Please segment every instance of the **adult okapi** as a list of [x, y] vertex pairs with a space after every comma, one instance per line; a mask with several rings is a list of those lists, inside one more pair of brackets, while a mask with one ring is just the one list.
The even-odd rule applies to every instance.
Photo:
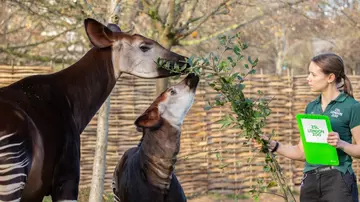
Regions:
[[84, 23], [87, 35], [94, 47], [85, 54], [78, 62], [63, 70], [53, 74], [32, 76], [25, 78], [6, 87], [0, 88], [0, 201], [41, 202], [45, 195], [51, 195], [53, 201], [76, 201], [78, 196], [80, 149], [80, 135], [86, 126], [108, 96], [115, 85], [116, 81], [122, 73], [126, 73], [145, 78], [157, 78], [170, 76], [173, 74], [166, 70], [157, 68], [155, 61], [159, 58], [181, 65], [185, 64], [185, 58], [164, 48], [156, 42], [139, 35], [131, 35], [121, 32], [119, 28], [113, 25], [111, 29], [92, 19], [86, 19]]

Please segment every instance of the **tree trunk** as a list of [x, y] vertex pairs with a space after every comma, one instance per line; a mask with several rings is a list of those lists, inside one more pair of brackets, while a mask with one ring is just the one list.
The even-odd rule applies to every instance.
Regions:
[[[156, 80], [156, 96], [157, 96], [161, 93], [168, 87], [169, 79], [170, 78], [161, 78]], [[168, 49], [171, 49], [172, 45], [172, 44], [170, 40], [167, 36], [160, 36], [160, 38], [159, 40], [161, 45]]]
[[[99, 110], [97, 124], [97, 138], [95, 150], [95, 155], [93, 165], [93, 170], [91, 187], [89, 199], [89, 202], [101, 202], [104, 190], [104, 179], [106, 167], [106, 154], [107, 150], [108, 130], [108, 124], [110, 109], [110, 94]], [[111, 0], [111, 4], [109, 12], [110, 16], [108, 21], [111, 23], [118, 24], [120, 11], [120, 7], [119, 0]]]
[[[172, 38], [169, 38], [169, 35], [172, 30], [173, 27], [175, 22], [175, 7], [176, 1], [174, 0], [170, 0], [168, 4], [169, 8], [168, 7], [169, 10], [166, 19], [165, 27], [164, 29], [160, 35], [159, 41], [161, 45], [170, 50], [173, 44]], [[163, 79], [158, 79], [156, 83], [156, 95], [158, 95], [164, 91], [167, 87], [169, 82], [169, 78], [161, 78]]]
[[102, 196], [104, 188], [104, 179], [106, 164], [107, 138], [108, 140], [108, 122], [110, 107], [110, 95], [100, 109], [98, 114], [97, 127], [97, 137], [96, 144], [94, 161], [93, 166], [93, 170], [91, 187], [89, 199], [89, 202], [102, 202]]

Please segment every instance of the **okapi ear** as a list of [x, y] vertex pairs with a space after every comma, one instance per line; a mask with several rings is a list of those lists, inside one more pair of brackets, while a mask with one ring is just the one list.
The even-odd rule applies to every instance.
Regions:
[[89, 39], [94, 46], [99, 48], [103, 48], [111, 46], [115, 40], [114, 41], [113, 33], [110, 29], [94, 19], [88, 18], [84, 21], [85, 28]]
[[156, 128], [160, 126], [162, 122], [162, 120], [157, 107], [153, 107], [145, 111], [141, 116], [136, 119], [135, 124], [139, 132], [144, 131], [141, 129], [146, 128]]

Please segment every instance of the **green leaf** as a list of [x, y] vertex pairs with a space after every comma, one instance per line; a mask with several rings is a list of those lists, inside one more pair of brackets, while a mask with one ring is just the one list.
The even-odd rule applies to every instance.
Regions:
[[242, 55], [238, 55], [237, 60], [239, 61], [243, 59], [245, 57]]
[[248, 62], [251, 64], [253, 64], [253, 61], [251, 60], [251, 56], [248, 56]]
[[225, 51], [228, 51], [234, 49], [228, 46], [226, 46], [225, 49]]
[[191, 23], [196, 21], [202, 18], [203, 17], [195, 17], [197, 18], [193, 18], [189, 19], [190, 24]]
[[236, 89], [239, 91], [242, 91], [245, 87], [246, 85], [242, 83], [236, 85]]
[[210, 105], [206, 105], [205, 107], [204, 105], [204, 110], [208, 111], [209, 110], [212, 108]]
[[203, 65], [208, 66], [210, 65], [210, 63], [208, 59], [209, 58], [203, 58]]
[[220, 44], [224, 46], [226, 43], [226, 36], [224, 35], [220, 35], [222, 36], [219, 36], [219, 39], [218, 37]]
[[255, 69], [251, 69], [248, 73], [249, 74], [255, 74], [256, 72], [256, 70]]
[[224, 68], [228, 66], [228, 65], [227, 61], [222, 60], [219, 65], [219, 70], [220, 72], [224, 70]]
[[268, 183], [267, 188], [270, 188], [278, 186], [276, 185], [278, 184], [274, 181], [272, 181]]
[[242, 54], [241, 53], [241, 50], [239, 46], [235, 45], [233, 49], [235, 54], [238, 55]]
[[243, 43], [242, 45], [242, 49], [247, 49], [248, 47], [248, 43]]
[[254, 62], [253, 60], [252, 66], [254, 67], [257, 66], [258, 60], [258, 58], [256, 58]]
[[264, 173], [265, 172], [269, 172], [270, 171], [270, 167], [267, 165], [266, 164], [263, 168]]
[[195, 75], [201, 76], [200, 75], [200, 68], [195, 68], [194, 71]]
[[194, 66], [193, 65], [194, 56], [190, 56], [192, 57], [187, 58], [187, 62], [190, 66]]
[[217, 121], [218, 124], [222, 124], [222, 127], [220, 128], [224, 128], [230, 126], [233, 122], [232, 117], [231, 119], [230, 115], [226, 115], [226, 116], [221, 119], [222, 120]]
[[216, 156], [217, 160], [222, 160], [222, 157], [220, 153], [218, 152], [217, 151]]

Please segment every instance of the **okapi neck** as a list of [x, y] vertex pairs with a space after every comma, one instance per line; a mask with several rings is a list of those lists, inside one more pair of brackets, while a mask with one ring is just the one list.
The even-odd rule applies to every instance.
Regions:
[[116, 81], [114, 74], [114, 70], [112, 62], [111, 52], [111, 47], [101, 49], [97, 48], [93, 48], [84, 55], [79, 61], [67, 68], [55, 74], [56, 82], [59, 88], [63, 89], [66, 97], [72, 110], [72, 114], [79, 133], [81, 133], [104, 102], [111, 92], [115, 85]]
[[148, 130], [150, 129], [145, 129], [143, 139], [140, 148], [140, 166], [148, 182], [154, 186], [165, 192], [169, 189], [173, 172], [174, 170], [177, 159], [176, 157], [179, 152], [180, 146], [180, 139], [181, 131], [172, 126], [166, 121], [164, 121], [163, 125], [158, 129], [154, 131]]

